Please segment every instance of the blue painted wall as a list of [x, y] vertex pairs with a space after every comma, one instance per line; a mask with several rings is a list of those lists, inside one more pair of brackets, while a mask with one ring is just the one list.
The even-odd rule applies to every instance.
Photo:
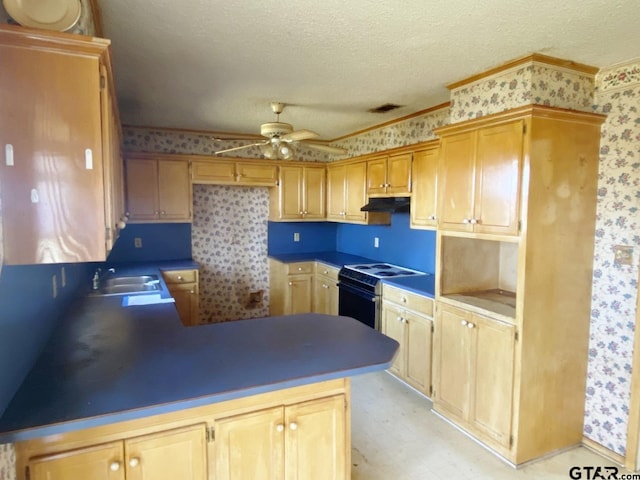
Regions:
[[[57, 325], [62, 313], [67, 310], [79, 289], [88, 289], [94, 264], [4, 266], [0, 275], [0, 416], [5, 409], [42, 350], [47, 340]], [[56, 299], [52, 299], [52, 277], [55, 273], [58, 284], [58, 295]], [[66, 286], [61, 286], [61, 267], [65, 268]]]
[[[337, 224], [324, 222], [268, 222], [268, 254], [296, 253], [305, 253], [336, 250], [336, 240]], [[300, 233], [300, 242], [294, 242], [294, 233]]]
[[[129, 224], [120, 234], [107, 260], [109, 262], [137, 262], [190, 259], [192, 255], [191, 242], [191, 223], [166, 223], [164, 224]], [[142, 248], [135, 248], [134, 240], [136, 237], [142, 239]]]

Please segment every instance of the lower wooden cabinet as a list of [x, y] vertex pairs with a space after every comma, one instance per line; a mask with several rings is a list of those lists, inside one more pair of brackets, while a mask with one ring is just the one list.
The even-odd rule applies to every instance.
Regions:
[[346, 410], [344, 394], [288, 406], [283, 406], [222, 419], [215, 423], [216, 439], [216, 480], [271, 479], [337, 480], [349, 478], [345, 454], [348, 442], [345, 426]]
[[194, 269], [185, 270], [162, 271], [163, 278], [171, 295], [175, 299], [175, 304], [182, 322], [186, 326], [190, 326], [199, 325], [199, 277], [198, 270]]
[[306, 313], [312, 312], [313, 306], [313, 300], [314, 274], [315, 262], [305, 262], [285, 263], [269, 260], [270, 272], [270, 315], [273, 316]]
[[337, 285], [339, 269], [320, 262], [316, 262], [315, 267], [314, 287], [313, 298], [313, 312], [334, 315], [338, 315], [339, 290]]
[[436, 319], [434, 351], [434, 408], [473, 433], [481, 440], [508, 448], [511, 442], [514, 380], [515, 325], [509, 324], [456, 307], [440, 303]]
[[29, 479], [34, 480], [66, 480], [71, 479], [94, 480], [174, 480], [178, 478], [186, 480], [207, 480], [206, 431], [205, 423], [189, 427], [137, 437], [122, 440], [34, 458], [28, 464]]
[[389, 371], [427, 396], [431, 396], [431, 389], [433, 313], [433, 300], [389, 285], [384, 285], [383, 290], [382, 323], [382, 333], [396, 340], [399, 344], [399, 350]]

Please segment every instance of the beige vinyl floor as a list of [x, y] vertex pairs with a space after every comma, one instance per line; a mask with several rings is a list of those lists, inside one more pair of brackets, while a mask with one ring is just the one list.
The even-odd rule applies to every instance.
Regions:
[[[578, 447], [543, 460], [515, 469], [506, 464], [491, 453], [430, 411], [432, 406], [430, 401], [386, 372], [383, 371], [352, 377], [352, 480], [373, 480], [474, 479], [506, 480], [511, 479], [570, 479], [570, 468], [576, 466], [617, 466], [623, 471], [618, 465], [584, 447]], [[588, 478], [586, 471], [582, 470], [582, 478]]]

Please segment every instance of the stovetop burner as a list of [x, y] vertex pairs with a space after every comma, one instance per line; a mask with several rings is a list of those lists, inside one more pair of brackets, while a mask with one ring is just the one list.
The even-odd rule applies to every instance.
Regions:
[[386, 263], [375, 263], [373, 264], [345, 265], [345, 268], [359, 273], [362, 275], [367, 275], [376, 278], [383, 278], [404, 276], [415, 275], [419, 275], [424, 273]]

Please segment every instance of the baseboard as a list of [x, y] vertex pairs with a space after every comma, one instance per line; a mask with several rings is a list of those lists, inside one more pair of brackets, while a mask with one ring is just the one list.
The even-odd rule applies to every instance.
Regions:
[[617, 453], [588, 438], [583, 436], [582, 443], [585, 447], [606, 458], [618, 464], [619, 466], [624, 467], [625, 465], [625, 457]]

